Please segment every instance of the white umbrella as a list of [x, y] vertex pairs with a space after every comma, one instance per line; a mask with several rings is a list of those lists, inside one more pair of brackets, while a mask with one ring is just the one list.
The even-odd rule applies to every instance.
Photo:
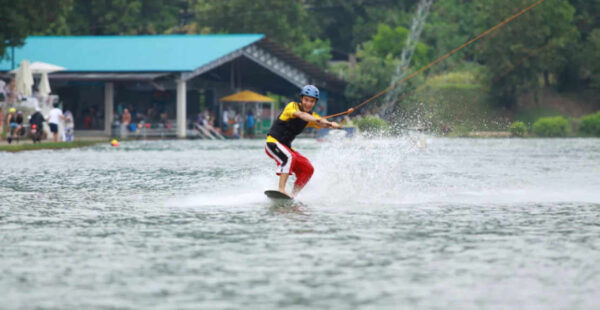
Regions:
[[48, 73], [67, 70], [64, 67], [42, 62], [33, 62], [31, 65], [31, 70], [34, 74], [41, 73], [40, 83], [38, 87], [39, 94], [44, 97], [50, 94], [51, 90], [48, 78]]
[[[34, 74], [50, 73], [59, 71], [63, 71], [67, 69], [64, 67], [52, 64], [41, 62], [34, 62], [29, 65], [30, 71]], [[18, 68], [13, 70], [12, 69], [11, 73], [15, 73], [20, 69]]]
[[[29, 69], [32, 74], [41, 74], [41, 78], [38, 87], [39, 92], [42, 97], [46, 96], [50, 94], [51, 90], [48, 78], [48, 73], [67, 70], [64, 67], [52, 64], [41, 62], [34, 62], [29, 65]], [[10, 72], [20, 74], [18, 73], [21, 69], [21, 67], [13, 70]], [[22, 92], [23, 96], [26, 94]]]
[[48, 78], [48, 74], [47, 72], [43, 72], [41, 76], [40, 82], [38, 87], [38, 91], [40, 96], [44, 97], [48, 96], [51, 92], [51, 90]]
[[23, 96], [31, 96], [32, 92], [32, 87], [34, 83], [33, 76], [30, 69], [30, 63], [26, 60], [22, 60], [21, 64], [16, 73], [16, 80], [15, 78], [16, 86], [16, 91]]
[[47, 63], [41, 62], [33, 62], [30, 66], [30, 68], [33, 74], [38, 74], [49, 73], [67, 70], [64, 67]]

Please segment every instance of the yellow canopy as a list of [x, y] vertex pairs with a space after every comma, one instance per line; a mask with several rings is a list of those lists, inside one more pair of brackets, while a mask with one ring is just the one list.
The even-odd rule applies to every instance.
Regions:
[[233, 102], [274, 102], [274, 100], [270, 98], [248, 90], [244, 90], [244, 91], [224, 97], [220, 98], [220, 101]]

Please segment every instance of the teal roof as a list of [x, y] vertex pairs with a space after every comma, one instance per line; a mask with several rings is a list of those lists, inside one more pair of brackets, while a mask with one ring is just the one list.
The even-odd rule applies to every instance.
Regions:
[[[170, 71], [172, 72], [191, 71], [262, 39], [263, 34], [225, 34], [221, 35], [155, 35], [133, 36], [36, 36], [28, 37], [22, 47], [15, 48], [15, 67], [24, 59], [31, 61], [39, 61], [61, 66], [73, 72], [148, 72]], [[6, 57], [0, 61], [0, 71], [7, 71], [12, 69], [12, 61]], [[5, 56], [12, 56], [11, 48], [7, 48]]]

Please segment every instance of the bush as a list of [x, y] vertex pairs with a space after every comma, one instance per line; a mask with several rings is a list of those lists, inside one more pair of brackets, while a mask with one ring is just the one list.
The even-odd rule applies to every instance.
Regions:
[[600, 137], [600, 111], [596, 112], [596, 113], [582, 117], [579, 129], [580, 132], [585, 135], [590, 135]]
[[543, 137], [564, 137], [567, 133], [567, 129], [569, 125], [568, 121], [562, 116], [558, 116], [556, 117], [547, 117], [538, 119], [533, 125], [533, 132], [537, 135]]
[[373, 115], [368, 115], [358, 119], [354, 121], [354, 122], [360, 131], [368, 133], [378, 133], [386, 131], [389, 129], [388, 123], [377, 116]]
[[523, 137], [527, 131], [527, 127], [524, 122], [519, 121], [515, 121], [510, 125], [509, 130], [511, 134], [511, 136], [518, 137]]

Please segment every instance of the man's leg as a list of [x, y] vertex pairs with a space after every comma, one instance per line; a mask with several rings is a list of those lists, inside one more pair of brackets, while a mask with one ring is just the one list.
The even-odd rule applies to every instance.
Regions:
[[286, 185], [289, 175], [288, 173], [281, 173], [280, 176], [279, 182], [279, 186], [278, 190], [283, 193], [287, 195], [289, 195], [285, 190]]
[[294, 196], [301, 191], [308, 182], [314, 173], [314, 169], [312, 165], [309, 160], [297, 152], [294, 152], [294, 162], [293, 171], [296, 176], [296, 181], [293, 188], [292, 195]]
[[275, 160], [278, 166], [278, 170], [277, 174], [280, 176], [279, 181], [279, 186], [278, 190], [286, 195], [291, 196], [285, 190], [286, 184], [288, 179], [291, 172], [292, 162], [292, 152], [288, 148], [284, 146], [279, 143], [267, 142], [265, 148], [265, 150], [268, 156]]

